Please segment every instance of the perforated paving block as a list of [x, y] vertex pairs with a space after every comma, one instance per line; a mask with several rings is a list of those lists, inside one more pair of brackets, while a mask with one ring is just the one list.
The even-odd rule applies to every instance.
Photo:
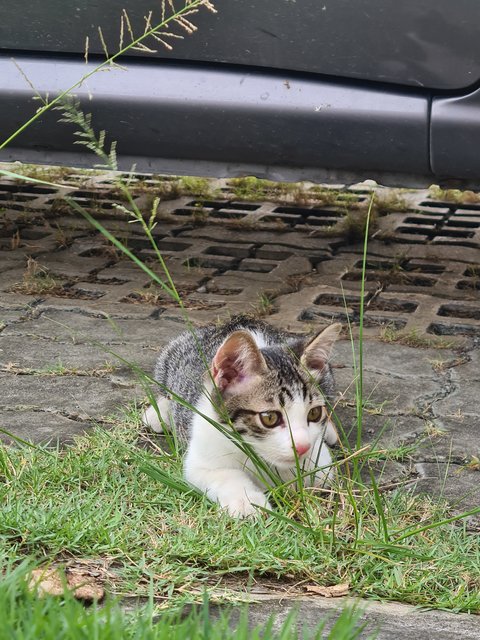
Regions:
[[[296, 189], [268, 184], [264, 196], [273, 198], [242, 201], [231, 182], [214, 180], [208, 188], [211, 195], [194, 194], [195, 181], [185, 196], [177, 178], [123, 173], [135, 203], [148, 219], [159, 197], [157, 223], [151, 232], [187, 308], [200, 311], [254, 311], [271, 314], [271, 320], [301, 331], [336, 318], [358, 323], [360, 315], [360, 292], [362, 285], [362, 226], [370, 200], [370, 188], [322, 188], [306, 184]], [[0, 180], [0, 246], [2, 253], [0, 284], [3, 298], [13, 293], [50, 300], [75, 299], [77, 304], [101, 309], [103, 304], [142, 305], [153, 313], [175, 303], [145, 272], [132, 264], [63, 199], [66, 195], [93, 215], [166, 282], [156, 251], [137, 223], [129, 224], [128, 204], [112, 173], [68, 173], [55, 180], [66, 187], [56, 188], [4, 179]], [[480, 279], [480, 202], [470, 193], [466, 201], [437, 200], [424, 191], [405, 195], [382, 189], [378, 194], [365, 274], [365, 325], [373, 334], [385, 326], [428, 334], [466, 337], [480, 335], [479, 303]], [[27, 273], [28, 258], [37, 264], [37, 273]], [[46, 275], [55, 278], [55, 286], [47, 287]]]

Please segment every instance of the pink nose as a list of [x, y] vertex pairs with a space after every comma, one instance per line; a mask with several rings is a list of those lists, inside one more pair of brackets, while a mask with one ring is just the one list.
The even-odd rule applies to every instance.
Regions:
[[295, 447], [297, 454], [300, 456], [304, 455], [310, 448], [310, 444], [301, 444], [303, 445], [297, 444]]

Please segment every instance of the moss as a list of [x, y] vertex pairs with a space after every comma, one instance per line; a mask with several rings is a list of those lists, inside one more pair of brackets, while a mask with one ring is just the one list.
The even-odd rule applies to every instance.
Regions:
[[405, 198], [396, 190], [392, 190], [387, 193], [375, 194], [372, 208], [379, 217], [390, 213], [404, 212], [408, 210], [409, 206]]
[[431, 199], [439, 200], [449, 202], [460, 204], [475, 203], [480, 202], [480, 194], [470, 190], [448, 189], [443, 189], [436, 185], [432, 185], [429, 190], [429, 195]]
[[84, 170], [77, 170], [71, 167], [55, 166], [47, 166], [39, 165], [23, 164], [18, 168], [12, 168], [13, 171], [24, 176], [48, 182], [61, 182], [75, 173], [80, 173], [80, 171], [84, 172], [87, 177], [95, 172]]
[[190, 177], [188, 176], [180, 178], [179, 185], [179, 190], [182, 194], [195, 196], [199, 198], [210, 199], [214, 198], [218, 195], [212, 187], [212, 181], [206, 178]]

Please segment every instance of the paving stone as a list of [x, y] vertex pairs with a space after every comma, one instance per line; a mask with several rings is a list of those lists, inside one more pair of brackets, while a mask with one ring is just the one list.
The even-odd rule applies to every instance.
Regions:
[[20, 321], [23, 317], [24, 318], [27, 311], [22, 305], [17, 308], [7, 307], [0, 305], [0, 325], [5, 325]]
[[[304, 629], [313, 630], [321, 619], [328, 617], [326, 628], [327, 633], [331, 629], [340, 612], [348, 604], [360, 605], [364, 612], [360, 620], [367, 625], [356, 637], [360, 639], [374, 637], [378, 640], [409, 640], [413, 637], [419, 640], [478, 640], [480, 625], [477, 615], [457, 614], [440, 611], [430, 611], [416, 607], [393, 602], [383, 603], [366, 600], [361, 601], [344, 598], [299, 597], [293, 598], [284, 595], [280, 598], [259, 595], [256, 599], [261, 601], [250, 605], [248, 611], [248, 620], [250, 628], [264, 625], [273, 619], [273, 630], [277, 631], [282, 623], [295, 612], [297, 621], [296, 626], [298, 632], [301, 637]], [[219, 616], [225, 609], [219, 605], [212, 607], [212, 614]], [[232, 618], [233, 625], [237, 622]]]
[[0, 264], [0, 273], [2, 273], [14, 269], [21, 269], [23, 264], [24, 264], [24, 260], [19, 258], [6, 258], [3, 255]]
[[[480, 471], [462, 466], [437, 462], [417, 463], [415, 466], [419, 476], [415, 489], [416, 493], [442, 497], [453, 505], [454, 512], [459, 513], [477, 508], [480, 504]], [[469, 525], [480, 532], [480, 514], [469, 517]]]
[[478, 437], [480, 430], [480, 423], [474, 424], [467, 420], [458, 424], [453, 421], [433, 419], [425, 432], [425, 438], [413, 455], [413, 459], [427, 461], [447, 463], [451, 461], [459, 464], [471, 461], [473, 456], [480, 457], [480, 441]]
[[162, 318], [161, 322], [150, 318], [143, 318], [140, 322], [137, 318], [129, 319], [110, 318], [102, 314], [96, 314], [88, 315], [80, 311], [52, 309], [43, 311], [39, 316], [24, 322], [20, 325], [11, 325], [6, 327], [1, 334], [6, 336], [21, 335], [28, 335], [46, 338], [59, 342], [71, 342], [75, 344], [96, 343], [113, 345], [114, 344], [156, 344], [167, 341], [177, 334], [182, 327], [181, 320]]
[[[59, 342], [28, 335], [0, 335], [0, 368], [4, 368], [12, 363], [16, 368], [42, 370], [60, 365], [68, 369], [77, 369], [83, 371], [89, 371], [99, 368], [105, 368], [107, 362], [115, 367], [115, 371], [122, 371], [131, 372], [130, 368], [120, 360], [112, 353], [104, 350], [99, 346], [66, 342]], [[151, 347], [135, 344], [116, 345], [112, 351], [124, 360], [134, 363], [146, 371], [151, 372], [159, 350], [168, 340], [159, 338], [157, 345]], [[135, 374], [131, 373], [132, 379]]]
[[0, 400], [0, 411], [8, 411], [13, 410], [22, 411], [33, 410], [54, 411], [77, 420], [85, 420], [98, 418], [111, 414], [124, 405], [126, 400], [131, 401], [135, 400], [133, 392], [131, 397], [126, 397], [125, 390], [117, 388], [108, 379], [79, 376], [14, 375], [0, 374], [0, 382], [2, 393]]
[[[55, 447], [59, 443], [64, 444], [72, 442], [74, 436], [81, 435], [87, 432], [91, 427], [91, 423], [72, 420], [62, 415], [43, 411], [3, 411], [1, 413], [1, 429], [22, 440], [38, 444], [50, 444]], [[15, 440], [4, 433], [0, 433], [0, 441], [14, 444]]]
[[41, 266], [47, 269], [49, 273], [68, 278], [76, 278], [80, 276], [86, 276], [106, 266], [109, 261], [108, 257], [102, 257], [79, 258], [77, 253], [72, 249], [66, 249], [66, 250], [53, 253], [50, 252], [37, 254], [36, 259]]
[[[365, 371], [363, 378], [363, 390], [364, 398], [368, 406], [377, 408], [382, 411], [383, 415], [394, 415], [400, 413], [422, 412], [430, 402], [430, 398], [441, 392], [441, 387], [438, 382], [426, 378], [422, 380], [421, 386], [415, 377], [401, 378]], [[354, 369], [345, 368], [335, 370], [338, 391], [344, 393], [345, 400], [354, 401], [355, 397]]]
[[[440, 356], [444, 358], [452, 357], [451, 351], [413, 348], [399, 344], [384, 344], [371, 340], [365, 340], [363, 344], [363, 361], [365, 370], [369, 372], [375, 372], [396, 377], [409, 378], [427, 377], [433, 379], [438, 378], [432, 367], [432, 363], [438, 360]], [[344, 363], [352, 363], [352, 348], [350, 340], [341, 340], [335, 347], [335, 358]], [[356, 347], [357, 360], [358, 364], [358, 342]]]
[[464, 380], [457, 380], [456, 388], [444, 398], [436, 401], [433, 406], [434, 415], [442, 419], [457, 416], [461, 417], [464, 416], [474, 420], [480, 433], [480, 407], [478, 395], [478, 386], [476, 391], [465, 384]]
[[466, 381], [473, 382], [480, 382], [480, 348], [469, 352], [468, 356], [470, 360], [452, 369], [452, 375], [453, 381], [459, 385], [464, 385]]
[[[377, 443], [377, 446], [391, 448], [406, 444], [411, 444], [417, 441], [424, 433], [428, 420], [412, 415], [389, 415], [373, 413], [367, 409], [363, 412], [362, 444]], [[356, 406], [349, 406], [337, 405], [336, 413], [351, 445], [355, 445], [357, 428]]]

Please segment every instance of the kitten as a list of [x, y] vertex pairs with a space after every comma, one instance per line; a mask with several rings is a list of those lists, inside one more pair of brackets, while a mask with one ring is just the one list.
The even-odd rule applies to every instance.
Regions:
[[229, 432], [234, 429], [270, 467], [274, 468], [284, 482], [296, 477], [297, 462], [306, 471], [321, 468], [304, 483], [319, 486], [330, 483], [333, 475], [331, 454], [327, 445], [335, 444], [337, 436], [326, 405], [333, 392], [333, 375], [328, 363], [333, 346], [341, 330], [341, 324], [332, 324], [311, 340], [285, 334], [261, 321], [238, 315], [222, 326], [211, 325], [180, 335], [163, 350], [157, 362], [154, 375], [162, 387], [186, 401], [200, 413], [196, 413], [169, 398], [166, 390], [157, 404], [161, 419], [153, 406], [148, 407], [143, 416], [143, 422], [155, 431], [162, 431], [162, 421], [174, 424], [177, 431], [188, 443], [184, 467], [186, 479], [234, 516], [245, 517], [255, 512], [255, 505], [270, 507], [250, 459], [230, 438], [204, 418], [207, 417], [219, 423]]

